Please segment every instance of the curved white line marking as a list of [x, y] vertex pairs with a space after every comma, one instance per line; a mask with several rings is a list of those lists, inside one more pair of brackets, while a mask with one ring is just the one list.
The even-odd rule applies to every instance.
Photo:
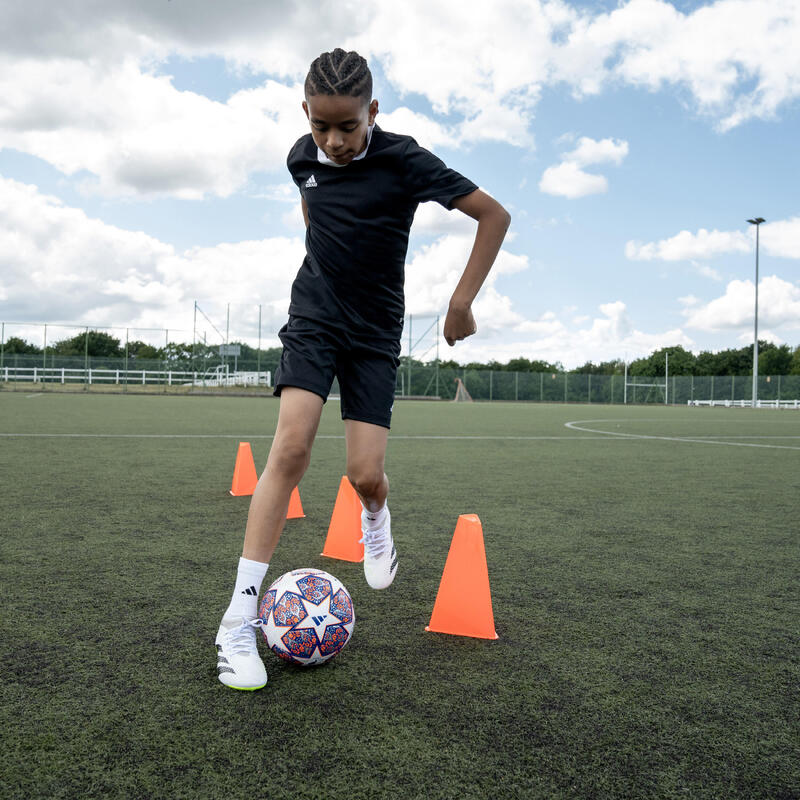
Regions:
[[[630, 420], [612, 419], [594, 419], [573, 421], [565, 423], [565, 427], [577, 431], [594, 434], [603, 434], [609, 437], [615, 437], [619, 439], [656, 440], [746, 447], [778, 449], [800, 450], [800, 446], [786, 445], [763, 444], [747, 442], [723, 441], [705, 438], [664, 436], [658, 435], [635, 434], [612, 431], [606, 431], [583, 427], [587, 424], [628, 422]], [[636, 422], [649, 421], [655, 421], [641, 419]], [[750, 438], [765, 438], [759, 436], [747, 437]]]

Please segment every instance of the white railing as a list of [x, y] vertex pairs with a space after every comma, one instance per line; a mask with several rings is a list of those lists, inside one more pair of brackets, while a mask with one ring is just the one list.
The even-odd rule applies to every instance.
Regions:
[[[712, 407], [716, 406], [725, 407], [752, 408], [752, 400], [690, 400], [686, 402], [690, 406], [708, 406]], [[761, 408], [772, 408], [776, 409], [787, 408], [791, 408], [796, 409], [800, 408], [800, 400], [756, 400], [756, 407]]]
[[166, 370], [132, 370], [95, 368], [83, 369], [5, 366], [0, 371], [0, 380], [7, 382], [13, 381], [39, 383], [61, 383], [148, 385], [245, 386], [271, 386], [271, 372], [235, 372], [209, 375], [195, 372]]
[[269, 371], [265, 372], [247, 371], [231, 372], [224, 371], [214, 371], [203, 375], [193, 380], [193, 385], [212, 386], [271, 386], [271, 374]]

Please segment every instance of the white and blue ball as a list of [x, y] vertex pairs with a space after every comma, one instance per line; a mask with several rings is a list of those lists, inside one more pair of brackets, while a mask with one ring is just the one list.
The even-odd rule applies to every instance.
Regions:
[[350, 639], [355, 625], [355, 614], [351, 596], [339, 580], [325, 571], [308, 568], [286, 573], [273, 582], [264, 595], [259, 610], [261, 629], [272, 652], [284, 660], [305, 666], [315, 665], [327, 662], [343, 649]]

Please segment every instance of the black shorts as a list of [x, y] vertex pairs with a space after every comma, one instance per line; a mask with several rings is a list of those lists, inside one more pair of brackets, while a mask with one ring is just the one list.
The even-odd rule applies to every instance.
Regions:
[[374, 424], [389, 428], [396, 386], [396, 375], [399, 364], [400, 342], [363, 337], [305, 318], [290, 316], [289, 321], [278, 333], [284, 348], [275, 375], [275, 395], [279, 396], [284, 386], [301, 388], [317, 394], [326, 402], [335, 376], [339, 378], [342, 419], [350, 419]]

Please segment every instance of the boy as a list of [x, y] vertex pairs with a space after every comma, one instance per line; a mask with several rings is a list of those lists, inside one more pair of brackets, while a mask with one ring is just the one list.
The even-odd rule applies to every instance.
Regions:
[[371, 588], [384, 589], [393, 582], [398, 562], [386, 503], [389, 485], [383, 468], [395, 388], [404, 313], [404, 266], [410, 228], [418, 203], [434, 199], [479, 221], [475, 241], [465, 269], [451, 297], [443, 331], [449, 346], [477, 332], [471, 306], [500, 249], [510, 218], [504, 208], [409, 137], [385, 132], [374, 125], [379, 101], [372, 99], [372, 78], [364, 58], [338, 48], [315, 59], [306, 78], [303, 108], [312, 129], [291, 149], [286, 164], [299, 189], [306, 228], [306, 256], [292, 286], [289, 319], [279, 334], [284, 348], [276, 374], [275, 394], [280, 397], [279, 419], [266, 467], [252, 498], [234, 592], [216, 636], [219, 681], [235, 689], [259, 689], [267, 683], [267, 674], [256, 647], [257, 601], [263, 579], [284, 525], [291, 493], [306, 470], [321, 414], [335, 374], [339, 379], [346, 444], [346, 473], [361, 500], [365, 577]]

